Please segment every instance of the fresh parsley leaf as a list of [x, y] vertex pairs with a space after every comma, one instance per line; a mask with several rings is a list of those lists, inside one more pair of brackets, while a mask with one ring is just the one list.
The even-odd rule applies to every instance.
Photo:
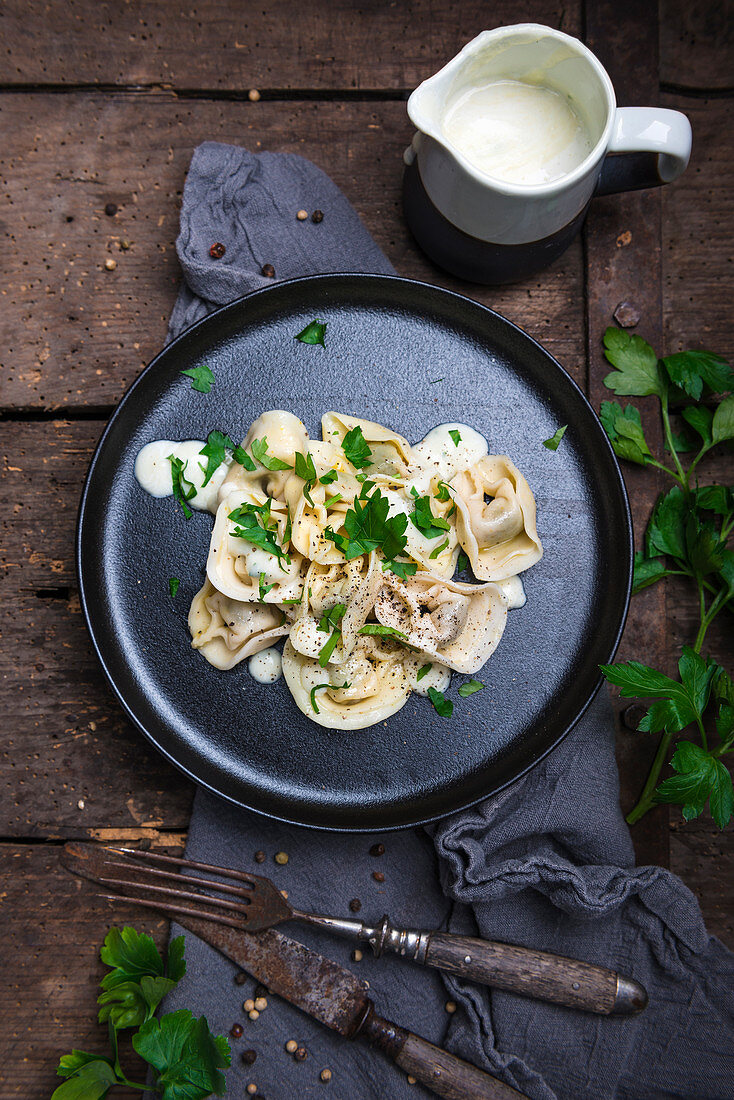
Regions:
[[467, 555], [462, 551], [460, 551], [458, 559], [457, 568], [458, 572], [463, 572], [469, 569], [469, 560]]
[[556, 451], [567, 429], [568, 425], [563, 426], [558, 428], [554, 434], [549, 438], [541, 442], [543, 446], [552, 451]]
[[324, 507], [328, 509], [330, 507], [341, 501], [343, 498], [342, 494], [336, 494], [330, 497], [326, 497], [324, 503]]
[[250, 472], [256, 471], [257, 467], [253, 460], [240, 444], [233, 449], [233, 458], [235, 462], [241, 465]]
[[462, 438], [458, 429], [449, 429], [448, 433], [454, 444], [457, 448]]
[[318, 626], [319, 631], [327, 633], [334, 628], [338, 628], [342, 618], [346, 610], [346, 605], [338, 603], [330, 609], [323, 613], [319, 621]]
[[636, 661], [600, 667], [608, 681], [620, 687], [621, 694], [626, 697], [651, 697], [660, 700], [652, 705], [638, 727], [642, 732], [678, 732], [693, 722], [700, 719], [707, 704], [716, 669], [715, 663], [707, 661], [689, 647], [685, 645], [678, 667], [681, 678], [680, 682]]
[[226, 1082], [221, 1070], [230, 1065], [230, 1053], [228, 1044], [222, 1036], [215, 1037], [210, 1031], [205, 1017], [195, 1018], [189, 1010], [180, 1010], [146, 1022], [132, 1040], [135, 1051], [159, 1072], [154, 1091], [161, 1094], [161, 1100], [203, 1100], [212, 1093], [220, 1097], [226, 1092]]
[[609, 362], [617, 369], [605, 377], [604, 384], [619, 395], [636, 396], [656, 395], [662, 397], [666, 391], [666, 382], [658, 364], [657, 356], [651, 346], [638, 335], [632, 335], [611, 325], [606, 331], [604, 337], [605, 355]]
[[680, 487], [676, 486], [658, 499], [648, 526], [646, 538], [648, 557], [652, 557], [658, 554], [668, 554], [680, 560], [686, 557], [686, 539], [685, 524], [688, 511], [688, 505], [684, 494]]
[[635, 552], [634, 564], [633, 593], [638, 592], [651, 585], [669, 574], [663, 559], [659, 557], [648, 558], [642, 552]]
[[295, 335], [295, 339], [303, 343], [311, 345], [319, 344], [325, 348], [325, 335], [327, 323], [316, 319], [307, 324], [302, 331]]
[[254, 440], [251, 446], [252, 456], [263, 466], [270, 471], [289, 470], [293, 468], [292, 465], [276, 457], [267, 454], [267, 436], [262, 439]]
[[[113, 1067], [108, 1061], [97, 1057], [84, 1063], [73, 1075], [69, 1075], [67, 1080], [53, 1092], [51, 1100], [102, 1100], [113, 1085], [120, 1083]], [[60, 1065], [58, 1073], [63, 1076]]]
[[445, 697], [443, 693], [432, 687], [428, 687], [428, 696], [436, 711], [441, 717], [451, 717], [453, 710], [453, 702]]
[[724, 562], [725, 546], [713, 521], [706, 519], [701, 519], [695, 512], [689, 512], [686, 521], [686, 544], [687, 558], [695, 574], [702, 578], [710, 574], [719, 572]]
[[98, 1017], [100, 1024], [109, 1021], [116, 1030], [141, 1026], [146, 1020], [150, 1019], [161, 1000], [177, 985], [176, 981], [163, 977], [144, 976], [138, 981], [130, 981], [119, 984], [109, 990], [102, 992], [98, 998], [99, 1009]]
[[734, 807], [734, 796], [731, 776], [724, 764], [709, 752], [689, 741], [683, 741], [678, 744], [671, 765], [678, 774], [663, 781], [655, 791], [655, 801], [682, 804], [684, 819], [689, 820], [701, 815], [708, 799], [712, 818], [722, 830], [730, 820]]
[[376, 489], [364, 502], [357, 497], [345, 515], [344, 524], [349, 539], [334, 533], [331, 528], [326, 528], [325, 535], [338, 546], [348, 560], [380, 548], [386, 558], [390, 559], [403, 552], [407, 541], [405, 531], [407, 524], [407, 518], [403, 513], [388, 518], [389, 500]]
[[323, 485], [327, 485], [333, 483], [338, 477], [338, 471], [335, 469], [331, 469], [319, 477], [319, 482]]
[[431, 507], [430, 496], [420, 496], [414, 494], [415, 503], [414, 510], [410, 517], [411, 522], [425, 538], [431, 540], [442, 536], [446, 530], [450, 530], [450, 525], [447, 520], [434, 516]]
[[646, 465], [651, 453], [644, 435], [639, 410], [630, 404], [622, 408], [618, 402], [606, 401], [601, 403], [600, 418], [617, 456], [640, 465]]
[[211, 370], [206, 364], [195, 368], [183, 370], [180, 373], [192, 379], [191, 388], [196, 391], [205, 394], [209, 393], [216, 378]]
[[335, 627], [332, 632], [328, 640], [320, 650], [318, 656], [318, 660], [319, 664], [322, 668], [326, 667], [331, 656], [341, 635], [341, 630]]
[[731, 516], [734, 512], [734, 490], [730, 487], [715, 484], [698, 488], [695, 493], [695, 503], [698, 508], [711, 511], [722, 516]]
[[435, 559], [448, 547], [449, 543], [448, 536], [442, 543], [433, 549], [429, 555], [429, 559]]
[[417, 565], [414, 563], [392, 559], [383, 563], [382, 567], [383, 571], [389, 570], [399, 577], [400, 579], [405, 580], [409, 576], [415, 575], [417, 571]]
[[101, 981], [102, 990], [108, 990], [128, 981], [139, 982], [143, 976], [157, 977], [166, 975], [163, 959], [151, 937], [144, 933], [139, 933], [131, 927], [126, 926], [121, 930], [116, 927], [110, 928], [105, 939], [100, 954], [101, 961], [112, 970]]
[[430, 663], [425, 664], [418, 670], [416, 678], [418, 682], [424, 678], [432, 668], [432, 664]]
[[315, 700], [315, 692], [323, 688], [331, 688], [335, 690], [339, 690], [348, 688], [351, 686], [349, 682], [345, 682], [340, 685], [333, 685], [328, 682], [315, 685], [310, 692], [310, 697], [312, 708], [316, 714], [320, 713]]
[[434, 495], [439, 502], [447, 502], [451, 499], [450, 494], [450, 486], [439, 480], [437, 489]]
[[704, 350], [688, 350], [662, 358], [662, 362], [672, 382], [695, 400], [700, 400], [705, 384], [712, 392], [719, 393], [727, 391], [734, 385], [734, 373], [728, 363], [721, 357]]
[[363, 468], [372, 465], [371, 457], [372, 453], [363, 435], [361, 427], [357, 425], [347, 432], [341, 442], [342, 448], [348, 461], [356, 468]]
[[173, 494], [176, 501], [180, 503], [186, 520], [190, 519], [193, 514], [192, 510], [188, 507], [187, 501], [193, 498], [196, 494], [196, 486], [184, 476], [188, 462], [171, 455], [169, 459], [171, 470]]
[[436, 384], [444, 380], [444, 379], [445, 378], [441, 377], [440, 378], [433, 380], [429, 381], [430, 386], [431, 385]]
[[179, 578], [171, 577], [168, 582], [169, 586], [169, 593], [171, 598], [175, 598], [180, 584]]
[[731, 395], [719, 403], [714, 414], [712, 425], [712, 432], [713, 442], [717, 443], [734, 438], [734, 395]]
[[408, 636], [404, 633], [392, 627], [374, 623], [366, 623], [359, 631], [360, 634], [368, 635], [387, 636], [391, 635], [406, 640]]
[[712, 432], [713, 412], [704, 406], [687, 406], [682, 410], [681, 414], [686, 422], [700, 435], [704, 442], [709, 446], [712, 442]]
[[76, 1074], [86, 1066], [93, 1062], [100, 1060], [105, 1062], [109, 1065], [112, 1064], [110, 1060], [103, 1056], [75, 1049], [70, 1053], [61, 1057], [57, 1071], [57, 1075], [63, 1077], [70, 1077]]
[[483, 690], [485, 684], [473, 678], [459, 686], [459, 694], [462, 698], [466, 698], [479, 691]]

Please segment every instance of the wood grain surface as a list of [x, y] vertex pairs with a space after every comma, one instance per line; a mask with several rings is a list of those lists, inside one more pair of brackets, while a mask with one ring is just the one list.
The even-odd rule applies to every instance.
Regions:
[[[161, 346], [180, 277], [175, 248], [180, 197], [191, 152], [204, 139], [309, 156], [340, 185], [399, 273], [454, 288], [500, 311], [543, 342], [597, 402], [605, 396], [600, 337], [619, 301], [631, 301], [642, 314], [636, 330], [667, 352], [694, 346], [733, 356], [731, 314], [734, 283], [731, 242], [734, 225], [732, 115], [734, 56], [731, 4], [661, 0], [657, 24], [654, 5], [506, 0], [495, 3], [384, 3], [209, 0], [180, 6], [157, 0], [120, 4], [96, 0], [7, 0], [2, 11], [3, 50], [0, 55], [2, 273], [0, 323], [2, 473], [0, 477], [0, 696], [6, 729], [0, 754], [0, 900], [5, 926], [0, 1073], [1, 1097], [50, 1096], [58, 1055], [73, 1046], [100, 1050], [104, 1037], [95, 1021], [97, 951], [114, 915], [89, 884], [74, 884], [58, 866], [59, 843], [68, 838], [183, 845], [193, 788], [133, 731], [103, 680], [84, 630], [76, 589], [73, 543], [77, 504], [88, 462], [106, 418], [130, 382]], [[400, 198], [401, 153], [412, 133], [405, 111], [405, 94], [486, 26], [531, 20], [588, 36], [613, 74], [621, 103], [660, 103], [689, 113], [695, 134], [691, 165], [681, 181], [656, 193], [612, 197], [595, 202], [584, 234], [554, 267], [523, 284], [495, 289], [459, 283], [434, 268], [417, 250], [403, 223]], [[675, 807], [643, 820], [634, 833], [640, 858], [668, 861], [698, 895], [710, 930], [734, 946], [734, 841], [706, 818], [686, 825]], [[684, 586], [670, 584], [635, 599], [621, 650], [674, 668], [676, 652], [695, 630], [695, 608]], [[652, 745], [620, 722], [618, 745], [626, 807], [635, 795]], [[651, 478], [626, 469], [639, 541], [654, 490]], [[709, 632], [710, 652], [732, 664], [731, 621]], [[133, 920], [163, 943], [166, 924], [115, 909], [114, 920]], [[704, 470], [708, 480], [727, 477], [732, 454], [713, 459]]]

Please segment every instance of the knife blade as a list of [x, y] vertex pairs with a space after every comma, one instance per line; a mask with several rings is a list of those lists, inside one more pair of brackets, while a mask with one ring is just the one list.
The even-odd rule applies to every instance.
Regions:
[[[268, 988], [323, 1024], [347, 1038], [364, 1038], [437, 1095], [454, 1100], [518, 1100], [523, 1094], [481, 1070], [378, 1015], [367, 993], [367, 986], [349, 970], [274, 929], [253, 934], [198, 918], [175, 916], [179, 924], [209, 944]], [[62, 863], [74, 874], [98, 883], [104, 880], [107, 857], [103, 848], [91, 844], [71, 843], [63, 848]], [[132, 867], [128, 883], [118, 889], [131, 894], [140, 888]], [[167, 913], [166, 904], [145, 902], [148, 907]], [[130, 902], [140, 903], [141, 899], [131, 897]]]

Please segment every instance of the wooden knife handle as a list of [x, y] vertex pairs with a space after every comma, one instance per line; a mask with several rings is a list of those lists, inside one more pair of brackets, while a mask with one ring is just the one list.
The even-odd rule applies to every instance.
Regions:
[[450, 1100], [528, 1100], [525, 1095], [478, 1068], [379, 1016], [371, 1008], [357, 1032], [393, 1059], [398, 1066], [437, 1095]]
[[575, 959], [522, 947], [445, 933], [432, 933], [423, 960], [425, 964], [473, 980], [523, 995], [601, 1014], [631, 1014], [641, 1011], [647, 1003], [647, 993], [640, 984], [613, 971]]

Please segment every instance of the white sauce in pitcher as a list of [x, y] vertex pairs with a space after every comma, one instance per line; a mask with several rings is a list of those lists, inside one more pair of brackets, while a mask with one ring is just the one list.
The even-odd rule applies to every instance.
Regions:
[[262, 684], [272, 684], [282, 677], [282, 659], [280, 651], [274, 647], [269, 647], [251, 656], [248, 661], [248, 670], [251, 676], [258, 682]]
[[216, 513], [218, 491], [230, 467], [232, 460], [229, 453], [223, 463], [219, 466], [205, 487], [203, 483], [207, 460], [200, 452], [205, 445], [204, 441], [192, 440], [177, 442], [166, 440], [156, 440], [143, 447], [136, 457], [134, 472], [136, 479], [145, 491], [158, 498], [173, 495], [172, 471], [170, 460], [171, 455], [185, 462], [184, 479], [195, 486], [196, 494], [187, 503], [191, 508]]
[[547, 87], [516, 80], [497, 80], [485, 85], [468, 89], [449, 106], [442, 121], [443, 136], [475, 167], [493, 177], [514, 184], [536, 185], [548, 183], [570, 173], [587, 157], [592, 147], [591, 137], [567, 97]]

